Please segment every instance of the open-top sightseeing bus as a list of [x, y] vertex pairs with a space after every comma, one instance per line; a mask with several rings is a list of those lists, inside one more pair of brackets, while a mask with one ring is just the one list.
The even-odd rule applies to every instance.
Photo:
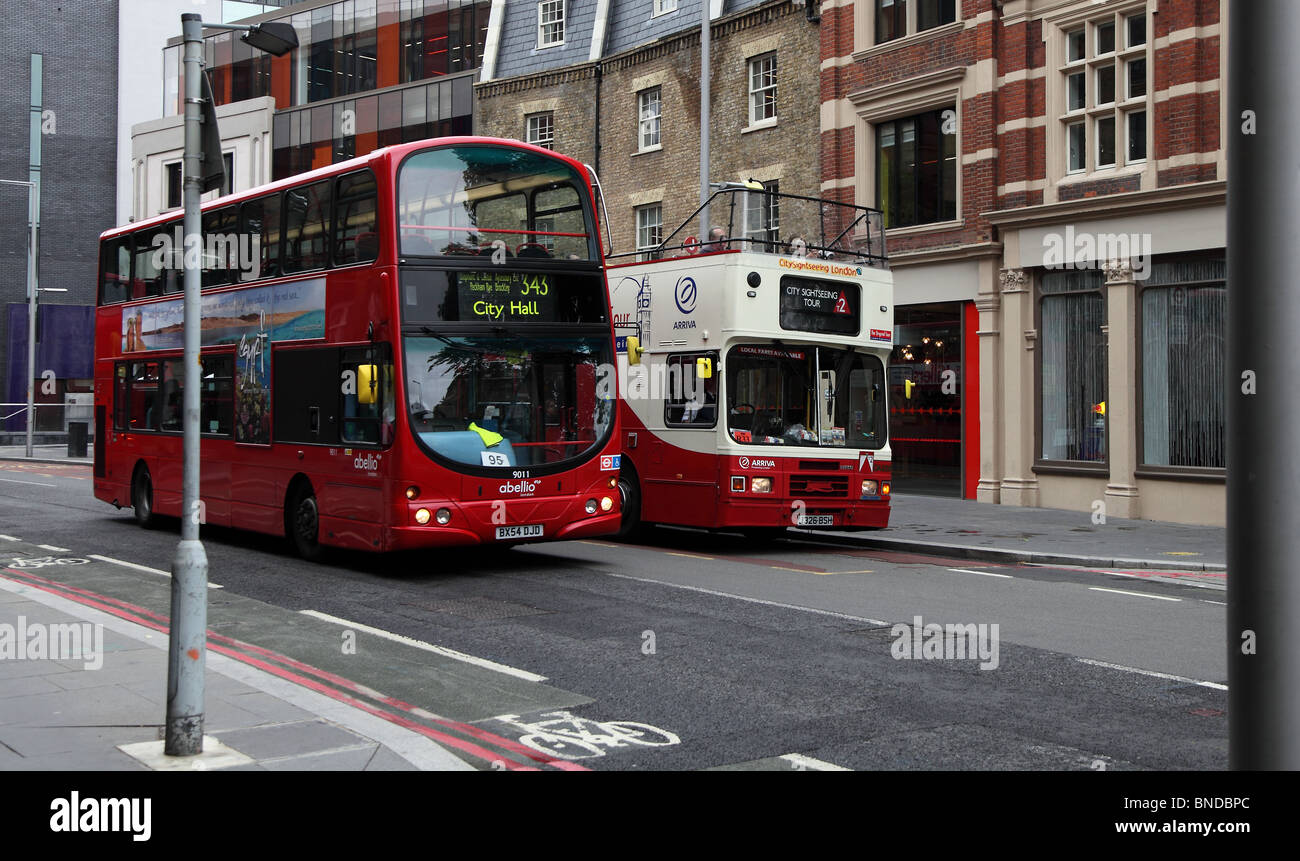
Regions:
[[201, 497], [206, 522], [289, 536], [303, 556], [317, 556], [322, 545], [377, 550], [559, 539], [608, 533], [619, 527], [617, 476], [619, 442], [612, 332], [591, 174], [581, 163], [516, 140], [449, 138], [404, 144], [203, 205], [202, 367], [192, 375], [182, 362], [182, 289], [180, 212], [103, 233], [96, 330], [94, 488], [98, 499], [133, 508], [142, 525], [181, 511], [181, 388], [201, 385]]
[[888, 524], [890, 489], [886, 367], [893, 338], [893, 292], [879, 211], [830, 201], [764, 191], [760, 185], [732, 183], [715, 193], [707, 204], [716, 224], [702, 243], [691, 235], [699, 212], [636, 261], [610, 266], [609, 277], [623, 385], [622, 535], [631, 536], [646, 522], [742, 531], [772, 538], [790, 526], [841, 529], [881, 528]]

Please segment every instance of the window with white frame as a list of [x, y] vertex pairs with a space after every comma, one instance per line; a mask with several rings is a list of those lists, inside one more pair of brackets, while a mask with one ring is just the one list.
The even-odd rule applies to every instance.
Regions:
[[1146, 9], [1115, 12], [1061, 29], [1065, 61], [1060, 70], [1064, 86], [1064, 111], [1060, 120], [1065, 146], [1066, 174], [1083, 173], [1141, 163], [1147, 159], [1149, 45]]
[[779, 181], [774, 180], [763, 183], [763, 192], [746, 192], [744, 208], [744, 236], [750, 241], [745, 243], [746, 250], [775, 252], [780, 239], [779, 210]]
[[564, 0], [542, 0], [538, 5], [538, 36], [537, 43], [539, 48], [559, 45], [564, 42], [565, 18]]
[[957, 0], [872, 0], [875, 36], [874, 43], [879, 44], [954, 22], [957, 18]]
[[640, 207], [635, 210], [636, 216], [636, 250], [641, 253], [640, 260], [650, 259], [650, 252], [662, 242], [662, 205], [657, 203], [651, 205]]
[[654, 0], [652, 17], [668, 13], [674, 11], [678, 8], [678, 4], [677, 0]]
[[659, 147], [661, 143], [660, 133], [661, 111], [661, 87], [655, 87], [639, 92], [638, 97], [638, 147], [641, 151]]
[[553, 112], [545, 112], [526, 116], [526, 129], [525, 142], [553, 150], [554, 138]]
[[774, 52], [749, 59], [749, 124], [753, 125], [766, 121], [774, 121], [777, 116], [777, 58]]

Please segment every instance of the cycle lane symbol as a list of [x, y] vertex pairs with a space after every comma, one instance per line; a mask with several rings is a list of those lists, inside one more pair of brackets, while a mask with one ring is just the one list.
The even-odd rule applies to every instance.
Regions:
[[577, 716], [567, 711], [553, 711], [540, 714], [530, 722], [517, 715], [501, 715], [495, 718], [521, 732], [519, 742], [542, 753], [569, 760], [599, 757], [614, 749], [635, 746], [667, 746], [680, 744], [678, 735], [647, 724], [631, 721], [610, 721], [602, 722]]
[[10, 567], [15, 569], [30, 570], [53, 566], [76, 565], [87, 564], [91, 561], [87, 558], [42, 556], [43, 557], [11, 557]]

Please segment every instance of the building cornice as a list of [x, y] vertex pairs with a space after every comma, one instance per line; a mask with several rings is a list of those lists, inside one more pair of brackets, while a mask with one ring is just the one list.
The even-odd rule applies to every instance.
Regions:
[[889, 252], [890, 269], [906, 268], [911, 266], [1002, 257], [1003, 245], [999, 242], [981, 242], [963, 245], [921, 249], [913, 251]]
[[1085, 220], [1090, 218], [1121, 217], [1205, 206], [1220, 206], [1226, 204], [1226, 180], [1218, 180], [1150, 190], [1104, 195], [1062, 202], [986, 212], [981, 215], [991, 223], [1003, 229]]
[[848, 94], [847, 99], [857, 106], [920, 90], [956, 84], [964, 80], [968, 69], [963, 66], [957, 66], [861, 89]]
[[594, 78], [601, 62], [584, 61], [584, 62], [564, 66], [557, 69], [526, 74], [509, 78], [499, 78], [475, 84], [474, 88], [480, 97], [492, 97], [534, 89], [554, 86]]

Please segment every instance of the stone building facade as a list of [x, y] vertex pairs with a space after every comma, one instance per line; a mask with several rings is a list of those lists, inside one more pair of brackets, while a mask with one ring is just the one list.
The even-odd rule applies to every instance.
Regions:
[[[537, 3], [507, 0], [505, 15], [490, 23], [489, 42], [498, 37], [500, 49], [493, 67], [486, 62], [476, 92], [475, 130], [480, 134], [536, 141], [538, 130], [550, 133], [541, 140], [550, 147], [594, 166], [605, 190], [615, 252], [627, 252], [646, 246], [653, 234], [665, 236], [694, 213], [700, 202], [700, 3], [614, 0], [575, 0], [567, 4], [573, 24], [561, 46], [538, 48]], [[790, 1], [712, 3], [710, 57], [710, 180], [716, 181], [756, 180], [787, 194], [818, 195], [820, 183], [817, 55], [821, 46], [818, 25], [805, 8]], [[756, 116], [753, 105], [756, 73], [760, 92], [773, 83], [775, 103], [771, 116]]]
[[[1090, 514], [1214, 524], [1224, 523], [1224, 313], [1226, 298], [1224, 105], [1226, 0], [827, 0], [821, 7], [822, 193], [886, 210], [897, 293], [893, 415], [896, 486], [904, 492], [910, 480], [988, 502], [1073, 509]], [[899, 394], [906, 378], [919, 384], [911, 402]]]

